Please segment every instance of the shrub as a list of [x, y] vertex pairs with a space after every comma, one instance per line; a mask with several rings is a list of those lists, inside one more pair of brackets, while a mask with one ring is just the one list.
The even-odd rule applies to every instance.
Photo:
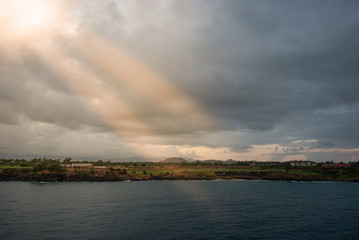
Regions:
[[127, 175], [127, 170], [125, 169], [119, 169], [118, 172], [120, 175]]
[[10, 173], [11, 169], [12, 168], [6, 168], [2, 170], [2, 173]]
[[88, 177], [89, 173], [90, 172], [84, 171], [78, 171], [78, 175], [79, 174], [81, 178], [86, 177]]
[[33, 172], [41, 171], [47, 169], [47, 164], [39, 163], [37, 165], [36, 163], [33, 167]]
[[29, 168], [25, 168], [21, 169], [21, 172], [24, 173], [30, 173], [31, 171], [31, 169]]

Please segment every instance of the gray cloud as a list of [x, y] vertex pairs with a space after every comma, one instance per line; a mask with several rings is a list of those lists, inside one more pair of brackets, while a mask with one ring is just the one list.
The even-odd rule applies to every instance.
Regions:
[[[162, 144], [185, 145], [217, 147], [229, 147], [236, 152], [247, 152], [254, 145], [277, 144], [286, 149], [283, 153], [275, 152], [277, 156], [304, 152], [308, 158], [313, 156], [303, 149], [358, 148], [359, 136], [357, 125], [359, 114], [359, 71], [356, 65], [359, 61], [358, 2], [354, 1], [291, 1], [150, 1], [122, 2], [109, 0], [92, 3], [85, 1], [69, 2], [66, 14], [71, 21], [79, 38], [89, 30], [125, 49], [136, 58], [165, 77], [168, 82], [200, 107], [216, 124], [197, 123], [193, 114], [179, 116], [168, 112], [167, 105], [179, 106], [174, 99], [161, 103], [153, 103], [130, 86], [116, 82], [102, 70], [91, 64], [87, 58], [73, 47], [71, 37], [64, 37], [60, 32], [53, 32], [56, 42], [76, 60], [90, 66], [92, 72], [126, 104], [142, 122], [151, 127], [153, 136], [161, 138]], [[18, 126], [18, 130], [28, 131], [20, 127], [30, 121], [48, 123], [74, 132], [86, 129], [100, 133], [114, 131], [89, 105], [86, 99], [73, 89], [41, 59], [34, 52], [31, 46], [19, 49], [0, 40], [0, 119], [2, 132], [9, 126]], [[291, 146], [291, 141], [317, 139], [304, 146]], [[10, 148], [2, 140], [0, 144], [0, 152], [11, 154]], [[29, 139], [36, 137], [36, 133], [30, 132], [24, 135]], [[51, 147], [38, 145], [44, 152]], [[137, 142], [138, 138], [130, 138], [129, 142]], [[57, 64], [57, 59], [53, 59], [53, 64]], [[124, 121], [119, 117], [114, 120]]]

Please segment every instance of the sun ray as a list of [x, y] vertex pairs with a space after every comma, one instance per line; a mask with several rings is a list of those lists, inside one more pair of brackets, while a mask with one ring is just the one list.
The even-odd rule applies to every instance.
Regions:
[[73, 58], [68, 56], [59, 46], [54, 46], [46, 51], [42, 51], [40, 55], [44, 60], [45, 63], [51, 63], [52, 59], [57, 59], [56, 64], [48, 64], [48, 67], [60, 76], [64, 80], [81, 96], [87, 99], [88, 103], [102, 118], [106, 123], [123, 136], [131, 137], [139, 135], [153, 135], [149, 127], [142, 122], [129, 108], [112, 93], [110, 89], [105, 86], [85, 65]]
[[72, 42], [79, 51], [96, 66], [101, 68], [109, 74], [116, 80], [135, 90], [140, 94], [149, 98], [156, 104], [166, 109], [168, 115], [176, 116], [179, 124], [183, 123], [198, 127], [201, 129], [208, 128], [212, 128], [215, 124], [201, 108], [192, 100], [173, 86], [164, 78], [138, 60], [117, 44], [116, 45], [94, 33], [87, 31], [81, 31], [81, 37], [75, 38]]

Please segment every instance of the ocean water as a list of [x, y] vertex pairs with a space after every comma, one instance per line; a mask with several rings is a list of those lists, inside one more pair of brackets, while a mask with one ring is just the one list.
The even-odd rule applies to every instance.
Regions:
[[60, 183], [0, 182], [0, 239], [78, 239], [217, 239], [359, 239], [359, 184], [342, 182], [315, 182], [247, 181], [146, 181], [142, 182], [94, 182]]

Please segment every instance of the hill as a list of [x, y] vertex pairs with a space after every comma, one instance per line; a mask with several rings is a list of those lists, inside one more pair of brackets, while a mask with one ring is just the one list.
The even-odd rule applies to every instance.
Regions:
[[188, 162], [184, 159], [179, 157], [170, 157], [172, 158], [168, 158], [162, 161], [159, 162], [166, 163], [184, 163]]

